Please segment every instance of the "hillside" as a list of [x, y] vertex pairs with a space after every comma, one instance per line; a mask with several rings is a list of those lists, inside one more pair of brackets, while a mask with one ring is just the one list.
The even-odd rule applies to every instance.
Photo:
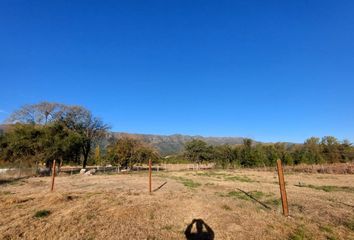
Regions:
[[123, 135], [130, 135], [137, 136], [145, 142], [153, 146], [158, 149], [163, 156], [168, 155], [175, 154], [183, 151], [184, 145], [185, 143], [194, 139], [199, 139], [204, 141], [212, 145], [217, 145], [228, 144], [233, 145], [242, 143], [243, 139], [242, 137], [212, 137], [194, 136], [177, 134], [171, 135], [165, 135], [143, 134], [133, 134], [118, 132], [113, 132], [113, 136], [118, 138]]

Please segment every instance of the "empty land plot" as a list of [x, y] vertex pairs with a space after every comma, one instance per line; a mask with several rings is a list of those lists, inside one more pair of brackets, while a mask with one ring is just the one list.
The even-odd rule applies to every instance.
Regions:
[[50, 192], [50, 177], [22, 179], [14, 182], [5, 182], [0, 185], [0, 239], [186, 239], [184, 232], [193, 219], [201, 219], [210, 226], [215, 235], [215, 239], [354, 239], [354, 175], [304, 174], [285, 174], [289, 205], [290, 217], [286, 218], [282, 216], [281, 204], [276, 172], [238, 171], [212, 171], [153, 172], [153, 194], [148, 194], [148, 177], [147, 172], [113, 175], [82, 176], [78, 175], [56, 177], [55, 192]]

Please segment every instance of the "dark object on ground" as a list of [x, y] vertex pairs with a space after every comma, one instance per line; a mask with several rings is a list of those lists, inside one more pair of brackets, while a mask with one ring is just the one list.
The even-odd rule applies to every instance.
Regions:
[[[189, 224], [185, 231], [185, 235], [187, 240], [214, 240], [214, 233], [212, 229], [201, 219], [193, 219], [193, 220], [190, 225]], [[197, 231], [196, 233], [192, 233], [191, 231], [194, 224], [195, 222]], [[203, 231], [203, 226], [205, 227], [206, 231]]]
[[162, 188], [163, 186], [167, 184], [167, 182], [165, 182], [157, 188], [152, 191], [155, 192]]
[[41, 211], [37, 211], [34, 216], [35, 218], [39, 218], [48, 217], [46, 216], [50, 215], [51, 212], [48, 210], [39, 210]]
[[50, 168], [40, 168], [37, 170], [37, 174], [40, 176], [49, 176], [51, 172]]

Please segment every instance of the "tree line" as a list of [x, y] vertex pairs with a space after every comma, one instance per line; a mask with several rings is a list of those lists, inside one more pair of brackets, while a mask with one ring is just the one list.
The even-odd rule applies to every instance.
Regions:
[[345, 162], [349, 162], [354, 160], [354, 148], [348, 140], [340, 141], [332, 136], [326, 136], [321, 139], [316, 137], [312, 137], [308, 139], [302, 144], [295, 144], [279, 143], [271, 144], [257, 143], [249, 139], [244, 139], [243, 144], [232, 146], [228, 145], [212, 146], [201, 140], [196, 139], [186, 143], [185, 148], [184, 157], [193, 162], [199, 163], [206, 162], [214, 162], [220, 167], [224, 168], [233, 167], [252, 167], [275, 166], [277, 159], [281, 159], [284, 164], [291, 165], [295, 165], [303, 163], [308, 164], [334, 163]]
[[77, 165], [82, 164], [82, 168], [86, 168], [87, 164], [111, 164], [120, 165], [123, 167], [132, 167], [134, 164], [146, 162], [149, 158], [154, 159], [160, 158], [157, 151], [148, 145], [143, 143], [138, 139], [131, 137], [125, 136], [119, 139], [109, 138], [109, 131], [110, 127], [92, 114], [89, 110], [81, 106], [71, 106], [58, 103], [41, 102], [41, 103], [30, 105], [26, 105], [11, 114], [6, 122], [9, 123], [7, 130], [0, 133], [0, 163], [11, 165], [25, 165], [29, 166], [38, 165], [43, 165], [50, 167], [54, 159], [61, 164], [73, 164]]
[[[0, 132], [0, 164], [15, 165], [23, 164], [28, 166], [39, 165], [50, 167], [54, 159], [61, 164], [68, 164], [81, 165], [84, 169], [89, 164], [107, 165], [105, 164], [119, 165], [126, 168], [132, 168], [133, 165], [146, 163], [150, 158], [156, 163], [162, 159], [157, 150], [137, 137], [127, 135], [116, 139], [109, 131], [110, 127], [92, 114], [89, 110], [81, 106], [74, 106], [57, 103], [43, 102], [32, 105], [26, 105], [11, 114], [7, 121], [9, 129]], [[250, 139], [244, 139], [241, 145], [226, 145], [212, 146], [201, 140], [195, 139], [185, 144], [184, 152], [173, 158], [165, 159], [165, 161], [178, 162], [182, 160], [196, 163], [213, 162], [222, 168], [235, 167], [253, 167], [274, 166], [278, 158], [288, 165], [294, 165], [303, 163], [312, 164], [345, 162], [354, 161], [354, 149], [351, 143], [346, 140], [341, 141], [331, 136], [326, 136], [321, 139], [314, 137], [308, 139], [302, 144], [291, 144], [283, 143], [267, 144], [254, 142]]]

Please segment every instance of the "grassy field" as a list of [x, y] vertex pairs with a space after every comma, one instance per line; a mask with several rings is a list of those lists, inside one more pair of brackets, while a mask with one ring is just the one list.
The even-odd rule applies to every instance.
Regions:
[[[193, 219], [202, 219], [212, 230], [216, 239], [354, 239], [354, 175], [318, 174], [309, 174], [299, 173], [285, 174], [289, 204], [290, 217], [286, 218], [282, 216], [279, 190], [276, 172], [261, 172], [248, 170], [238, 171], [214, 171], [153, 172], [153, 194], [148, 194], [148, 179], [147, 172], [113, 175], [82, 176], [78, 175], [56, 177], [55, 192], [50, 193], [50, 177], [31, 178], [14, 181], [2, 181], [0, 187], [0, 239], [186, 239], [185, 231]], [[195, 226], [191, 229], [195, 231]]]

